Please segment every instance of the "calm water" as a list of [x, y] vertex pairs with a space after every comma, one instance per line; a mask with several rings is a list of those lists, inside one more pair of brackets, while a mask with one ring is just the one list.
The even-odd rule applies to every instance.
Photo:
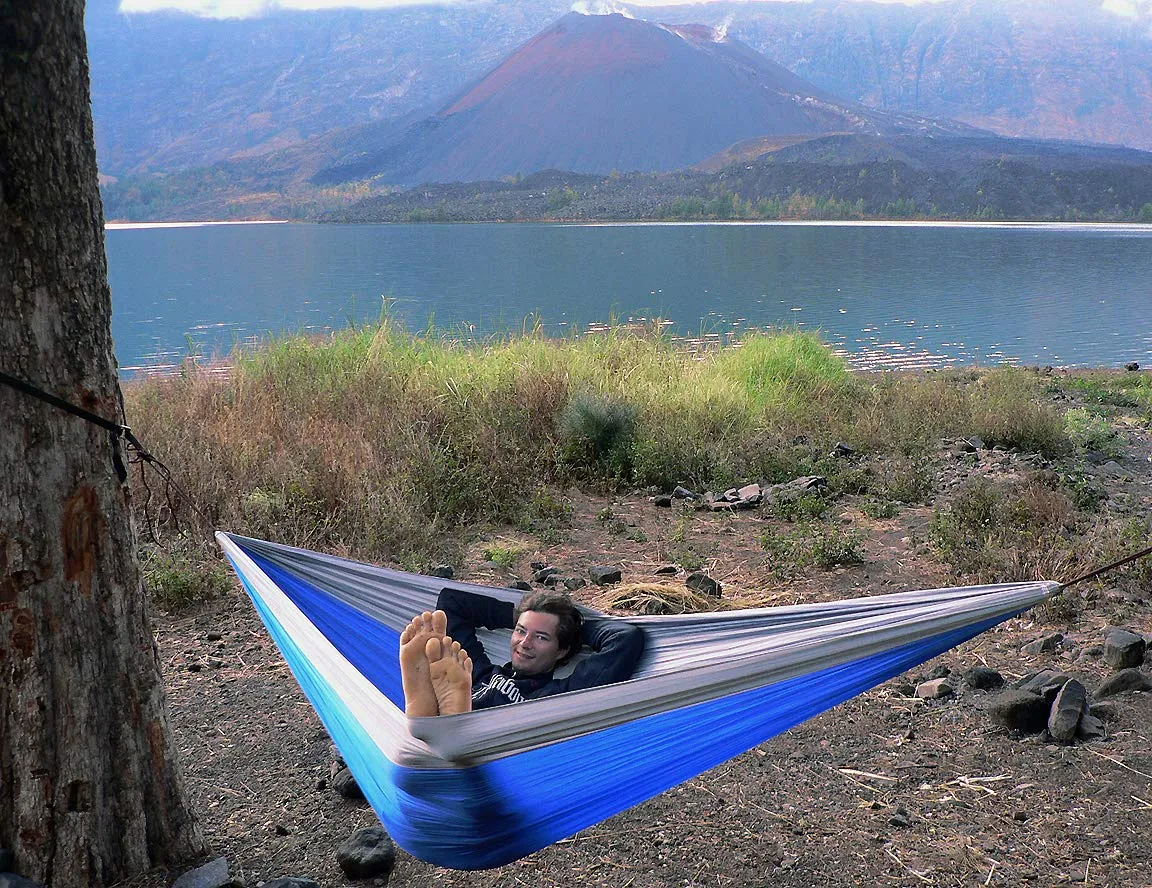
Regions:
[[818, 330], [856, 366], [916, 367], [1002, 363], [1116, 366], [1132, 360], [1152, 366], [1152, 227], [1036, 225], [734, 224], [710, 225], [416, 225], [410, 226], [255, 224], [114, 228], [107, 232], [115, 341], [123, 370], [170, 365], [191, 352], [207, 355], [275, 333], [325, 330], [378, 319], [384, 299], [410, 329], [436, 328], [479, 338], [494, 332], [520, 329], [535, 314], [552, 334], [587, 330], [607, 322], [662, 318], [674, 334], [688, 338], [724, 339], [750, 328], [789, 326]]

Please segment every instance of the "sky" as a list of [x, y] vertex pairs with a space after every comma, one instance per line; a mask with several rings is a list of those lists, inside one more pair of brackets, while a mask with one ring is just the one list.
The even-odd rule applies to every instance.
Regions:
[[[370, 8], [383, 8], [420, 5], [459, 5], [464, 3], [493, 2], [497, 0], [440, 0], [433, 2], [426, 0], [121, 0], [120, 10], [126, 12], [146, 12], [161, 9], [174, 9], [212, 18], [237, 18], [254, 17], [279, 9]], [[618, 4], [608, 0], [579, 0], [572, 7], [583, 7], [579, 11], [610, 11], [612, 7], [637, 8], [697, 3], [701, 0], [629, 0]], [[1152, 0], [1099, 0], [1102, 14], [1114, 14], [1126, 17], [1152, 17]], [[945, 0], [855, 0], [855, 2], [885, 2], [911, 4], [945, 2]], [[779, 2], [779, 0], [746, 0], [746, 2]]]

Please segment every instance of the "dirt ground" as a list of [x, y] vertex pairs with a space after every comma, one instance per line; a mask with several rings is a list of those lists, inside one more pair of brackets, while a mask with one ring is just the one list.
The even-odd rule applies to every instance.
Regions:
[[[401, 852], [389, 884], [396, 886], [721, 886], [928, 885], [951, 886], [1152, 886], [1152, 693], [1117, 695], [1106, 740], [1064, 747], [1039, 737], [1014, 736], [989, 720], [985, 693], [966, 690], [937, 702], [912, 697], [910, 686], [943, 664], [958, 672], [980, 663], [1000, 670], [1008, 680], [1050, 666], [1081, 676], [1090, 692], [1112, 670], [1097, 660], [1072, 663], [1079, 650], [1101, 641], [1103, 627], [1117, 621], [1147, 635], [1152, 629], [1152, 604], [1147, 597], [1101, 596], [1123, 607], [1081, 613], [1077, 624], [1043, 622], [1043, 611], [1016, 618], [896, 680], [888, 682], [667, 793], [512, 865], [475, 874], [438, 869]], [[325, 886], [347, 886], [333, 851], [353, 830], [378, 823], [367, 804], [343, 800], [329, 786], [331, 755], [328, 737], [240, 590], [193, 614], [157, 617], [156, 632], [169, 684], [171, 719], [195, 807], [214, 855], [226, 855], [234, 876], [250, 887], [282, 875], [306, 876]], [[585, 576], [590, 564], [619, 564], [626, 582], [651, 581], [675, 544], [689, 544], [706, 559], [706, 571], [724, 584], [724, 596], [746, 596], [766, 605], [948, 585], [951, 579], [925, 543], [931, 507], [908, 507], [889, 520], [868, 519], [852, 496], [834, 503], [839, 522], [864, 533], [864, 564], [780, 579], [757, 540], [767, 520], [761, 512], [702, 514], [656, 508], [646, 495], [610, 499], [570, 493], [574, 513], [559, 542], [549, 546], [514, 530], [489, 535], [503, 546], [525, 546], [514, 570], [482, 570], [479, 544], [457, 571], [457, 578], [500, 586], [529, 574], [528, 562], [543, 559], [567, 576]], [[1116, 481], [1142, 509], [1150, 500], [1148, 441], [1138, 435], [1124, 462], [1130, 480]], [[1070, 640], [1056, 652], [1028, 656], [1021, 645], [1056, 630]], [[976, 471], [1008, 473], [1020, 468], [1012, 455], [985, 453]], [[158, 873], [148, 885], [168, 884]], [[587, 587], [576, 596], [593, 601]]]

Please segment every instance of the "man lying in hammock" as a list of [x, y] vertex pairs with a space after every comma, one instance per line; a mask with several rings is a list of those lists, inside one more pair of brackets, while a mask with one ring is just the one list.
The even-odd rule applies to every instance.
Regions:
[[[644, 634], [638, 627], [620, 620], [606, 619], [587, 622], [567, 594], [551, 590], [527, 591], [518, 605], [458, 589], [445, 589], [439, 594], [436, 612], [425, 612], [413, 619], [400, 636], [400, 660], [407, 716], [418, 717], [454, 714], [627, 680], [633, 673], [644, 650]], [[511, 629], [511, 661], [497, 668], [489, 659], [476, 635], [476, 628]], [[583, 642], [591, 651], [566, 678], [554, 678], [554, 671], [578, 653]]]

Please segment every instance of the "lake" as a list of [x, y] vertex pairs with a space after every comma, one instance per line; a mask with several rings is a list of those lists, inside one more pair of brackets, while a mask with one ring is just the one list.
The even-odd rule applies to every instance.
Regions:
[[789, 327], [816, 330], [856, 368], [916, 368], [1005, 363], [1078, 366], [1152, 365], [1152, 226], [1054, 224], [734, 223], [730, 224], [482, 224], [434, 225], [192, 224], [173, 226], [110, 226], [106, 232], [116, 351], [124, 374], [171, 366], [190, 354], [207, 356], [284, 332], [320, 332], [378, 320], [384, 307], [412, 331], [428, 328], [479, 341], [494, 333], [517, 331], [538, 319], [548, 334], [569, 335], [615, 323], [661, 319], [672, 335], [691, 340], [726, 341], [751, 329]]

